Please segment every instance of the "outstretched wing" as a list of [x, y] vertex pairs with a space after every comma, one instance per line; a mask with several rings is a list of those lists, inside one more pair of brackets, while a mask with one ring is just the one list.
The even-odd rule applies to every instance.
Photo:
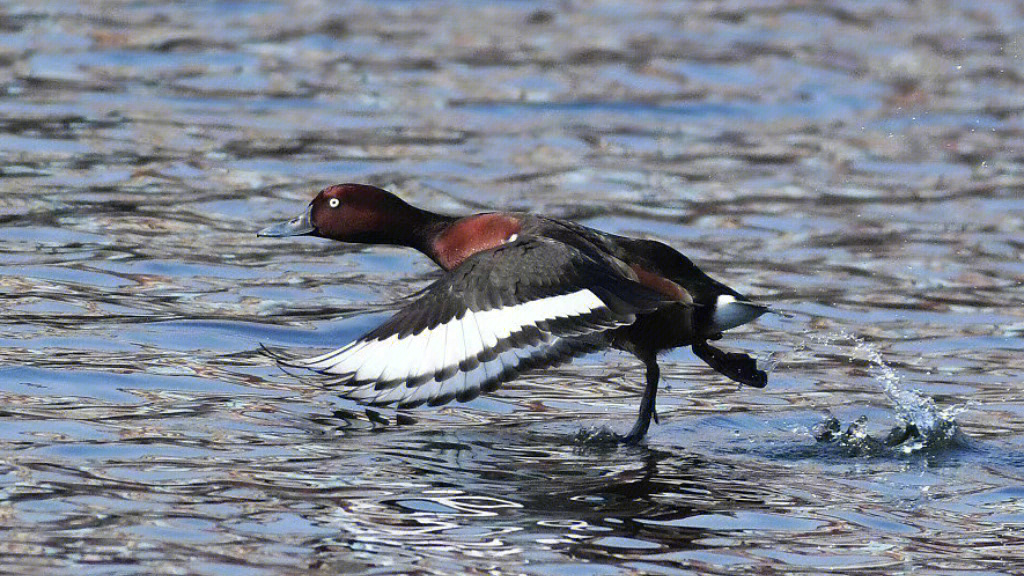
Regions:
[[348, 387], [340, 394], [367, 403], [412, 406], [427, 402], [433, 405], [472, 399], [529, 369], [556, 364], [607, 345], [599, 333], [635, 322], [637, 314], [652, 311], [667, 302], [666, 297], [639, 284], [621, 267], [597, 254], [590, 254], [549, 238], [528, 238], [477, 254], [424, 290], [421, 296], [374, 330], [338, 350], [303, 360], [281, 360], [284, 364], [338, 376], [331, 384]]

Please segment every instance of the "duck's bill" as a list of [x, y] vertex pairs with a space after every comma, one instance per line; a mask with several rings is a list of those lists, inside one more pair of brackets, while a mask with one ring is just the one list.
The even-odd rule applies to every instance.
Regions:
[[283, 237], [305, 235], [310, 235], [316, 233], [316, 229], [311, 222], [311, 215], [312, 205], [303, 214], [294, 219], [265, 228], [257, 232], [257, 236], [262, 237]]

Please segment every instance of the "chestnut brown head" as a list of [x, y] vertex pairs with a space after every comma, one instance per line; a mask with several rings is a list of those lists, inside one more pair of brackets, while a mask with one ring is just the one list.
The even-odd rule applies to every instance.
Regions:
[[294, 219], [260, 230], [257, 235], [275, 237], [306, 235], [319, 236], [345, 242], [362, 243], [402, 243], [411, 226], [417, 225], [416, 219], [422, 216], [421, 212], [387, 191], [368, 185], [350, 183], [330, 186], [318, 193], [304, 213]]

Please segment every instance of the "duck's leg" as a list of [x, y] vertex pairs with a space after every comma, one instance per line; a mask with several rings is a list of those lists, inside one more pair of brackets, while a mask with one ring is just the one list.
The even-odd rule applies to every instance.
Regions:
[[658, 385], [660, 378], [660, 369], [654, 354], [649, 354], [642, 357], [646, 368], [646, 385], [642, 398], [638, 417], [631, 431], [621, 439], [623, 443], [634, 445], [640, 442], [648, 431], [652, 417], [657, 421], [655, 404]]

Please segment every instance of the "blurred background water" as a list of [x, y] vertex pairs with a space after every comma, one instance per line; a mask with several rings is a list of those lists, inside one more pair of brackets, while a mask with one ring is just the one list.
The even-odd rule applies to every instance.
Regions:
[[[6, 574], [769, 574], [1013, 574], [1024, 562], [1024, 312], [1021, 301], [1024, 262], [1024, 8], [1013, 2], [323, 2], [42, 2], [0, 3], [0, 571]], [[736, 330], [723, 344], [776, 363], [767, 389], [738, 388], [679, 350], [665, 357], [661, 418], [644, 447], [618, 449], [579, 441], [592, 429], [626, 430], [635, 417], [643, 376], [635, 360], [612, 353], [526, 377], [470, 404], [412, 411], [413, 423], [374, 424], [359, 407], [284, 374], [256, 352], [259, 342], [294, 347], [338, 346], [380, 321], [387, 303], [425, 285], [436, 275], [426, 258], [400, 249], [344, 246], [314, 239], [256, 240], [256, 229], [296, 214], [322, 186], [341, 181], [373, 182], [435, 211], [517, 209], [568, 217], [607, 231], [665, 239], [718, 278], [793, 315]], [[928, 428], [886, 445], [891, 428]]]

